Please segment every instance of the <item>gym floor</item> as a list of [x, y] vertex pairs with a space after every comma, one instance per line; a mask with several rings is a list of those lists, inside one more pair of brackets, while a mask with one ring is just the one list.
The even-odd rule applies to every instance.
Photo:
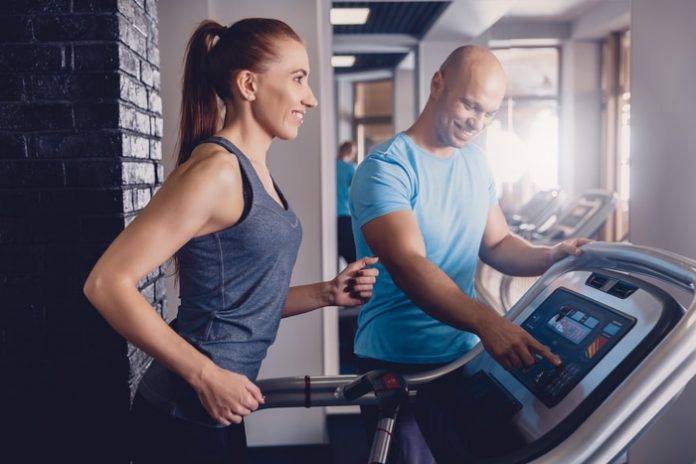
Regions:
[[249, 464], [294, 464], [298, 463], [309, 464], [362, 464], [367, 462], [369, 449], [367, 439], [359, 414], [341, 414], [327, 416], [327, 423], [330, 443], [326, 445], [288, 446], [249, 448]]

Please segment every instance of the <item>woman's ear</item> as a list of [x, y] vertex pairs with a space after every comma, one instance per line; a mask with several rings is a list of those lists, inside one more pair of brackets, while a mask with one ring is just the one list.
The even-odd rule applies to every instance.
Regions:
[[256, 76], [253, 72], [247, 70], [243, 70], [238, 72], [235, 79], [235, 85], [242, 99], [246, 101], [254, 101], [256, 98], [256, 94], [258, 86]]

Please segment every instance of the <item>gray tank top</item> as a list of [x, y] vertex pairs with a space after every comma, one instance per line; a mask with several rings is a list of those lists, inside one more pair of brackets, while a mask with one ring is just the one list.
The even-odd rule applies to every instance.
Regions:
[[[212, 137], [201, 143], [216, 143], [238, 157], [244, 188], [244, 213], [236, 224], [220, 231], [191, 239], [178, 251], [180, 294], [181, 303], [174, 328], [185, 339], [221, 367], [255, 380], [268, 348], [275, 339], [302, 236], [301, 224], [274, 182], [275, 188], [285, 207], [280, 206], [266, 191], [247, 157], [227, 139]], [[154, 405], [174, 416], [206, 425], [216, 425], [202, 406], [197, 395], [188, 383], [155, 360], [148, 369], [139, 386], [139, 393]]]

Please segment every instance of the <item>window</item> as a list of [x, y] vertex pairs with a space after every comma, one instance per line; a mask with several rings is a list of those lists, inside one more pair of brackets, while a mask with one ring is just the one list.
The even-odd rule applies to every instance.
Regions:
[[602, 186], [607, 190], [616, 191], [619, 197], [619, 203], [615, 214], [607, 223], [605, 234], [601, 239], [613, 241], [628, 239], [629, 229], [630, 169], [630, 109], [631, 105], [630, 90], [630, 31], [612, 34], [603, 41], [602, 48], [602, 98], [603, 102], [602, 121], [603, 125], [602, 134], [603, 145], [602, 158], [603, 171]]
[[495, 120], [487, 130], [486, 145], [490, 163], [495, 177], [502, 209], [510, 211], [515, 210], [527, 201], [536, 191], [556, 187], [558, 183], [559, 123], [559, 49], [554, 47], [501, 48], [493, 50], [505, 69], [508, 79], [508, 92]]
[[372, 147], [388, 139], [394, 135], [393, 116], [393, 80], [387, 80], [360, 82], [355, 83], [354, 94], [354, 107], [353, 130], [358, 152], [358, 163], [362, 160]]

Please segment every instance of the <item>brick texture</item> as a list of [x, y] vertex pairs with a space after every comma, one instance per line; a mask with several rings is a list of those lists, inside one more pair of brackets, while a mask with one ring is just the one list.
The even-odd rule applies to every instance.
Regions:
[[[159, 94], [159, 59], [156, 1], [138, 0], [7, 0], [0, 16], [0, 229], [0, 368], [4, 372], [0, 390], [0, 429], [2, 462], [126, 462], [127, 415], [132, 394], [150, 360], [115, 333], [81, 294], [86, 275], [107, 246], [149, 201], [162, 181], [161, 152], [162, 106]], [[164, 270], [158, 267], [138, 284], [141, 292], [161, 315], [165, 313]]]

